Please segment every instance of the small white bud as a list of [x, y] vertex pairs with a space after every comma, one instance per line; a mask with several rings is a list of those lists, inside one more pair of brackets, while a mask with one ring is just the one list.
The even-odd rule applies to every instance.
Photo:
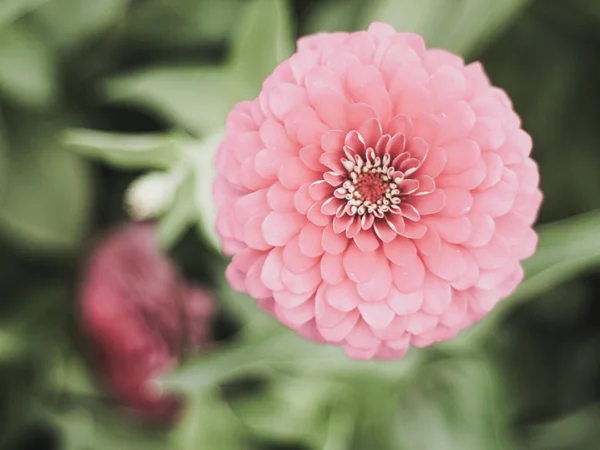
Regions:
[[167, 209], [172, 203], [177, 186], [176, 181], [172, 175], [166, 172], [152, 172], [138, 178], [130, 185], [125, 194], [125, 206], [131, 217], [135, 220], [145, 220], [157, 217]]

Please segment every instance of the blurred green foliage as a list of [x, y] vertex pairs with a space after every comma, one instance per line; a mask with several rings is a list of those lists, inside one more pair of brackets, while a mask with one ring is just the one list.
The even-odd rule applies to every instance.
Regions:
[[[483, 449], [586, 450], [600, 448], [600, 302], [600, 176], [599, 130], [600, 0], [135, 0], [0, 0], [0, 385], [0, 449], [70, 449], [74, 450], [151, 449], [479, 450]], [[294, 38], [313, 31], [362, 29], [375, 20], [385, 20], [399, 29], [422, 33], [429, 44], [460, 52], [467, 60], [482, 59], [494, 83], [507, 90], [536, 144], [534, 154], [540, 165], [545, 199], [541, 216], [539, 252], [524, 265], [528, 277], [519, 290], [477, 326], [447, 344], [411, 353], [400, 362], [387, 363], [351, 361], [338, 349], [304, 341], [257, 310], [252, 300], [231, 290], [223, 280], [224, 263], [213, 234], [214, 211], [211, 205], [212, 160], [228, 111], [237, 100], [255, 97], [265, 76], [294, 49]], [[131, 182], [147, 171], [163, 171], [174, 184], [174, 200], [158, 221], [161, 241], [187, 276], [212, 287], [224, 309], [214, 330], [219, 342], [211, 354], [190, 356], [181, 368], [158, 382], [163, 389], [181, 393], [188, 401], [181, 421], [171, 430], [151, 429], [136, 423], [97, 386], [86, 345], [76, 324], [79, 265], [94, 238], [112, 224], [127, 219], [122, 201]]]

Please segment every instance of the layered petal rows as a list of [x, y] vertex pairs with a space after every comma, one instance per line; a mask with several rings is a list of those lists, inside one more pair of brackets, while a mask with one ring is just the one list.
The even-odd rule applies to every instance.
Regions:
[[238, 103], [228, 117], [226, 136], [217, 155], [218, 176], [213, 189], [218, 210], [217, 227], [225, 253], [234, 257], [226, 272], [231, 286], [258, 299], [259, 305], [304, 337], [341, 346], [353, 358], [400, 358], [411, 345], [424, 346], [450, 338], [480, 318], [515, 289], [524, 275], [519, 261], [533, 254], [538, 239], [532, 228], [542, 199], [537, 165], [529, 156], [533, 145], [504, 91], [491, 85], [480, 63], [466, 65], [459, 56], [440, 50], [428, 50], [419, 35], [397, 32], [387, 24], [375, 23], [366, 32], [318, 34], [299, 39], [297, 53], [281, 63], [267, 79], [257, 100]]

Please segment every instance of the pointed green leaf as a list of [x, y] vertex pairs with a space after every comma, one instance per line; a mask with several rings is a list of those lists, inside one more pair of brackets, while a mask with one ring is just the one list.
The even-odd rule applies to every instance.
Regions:
[[181, 156], [181, 142], [179, 137], [174, 134], [167, 135], [161, 134], [123, 134], [81, 129], [70, 129], [63, 134], [63, 143], [82, 156], [100, 160], [108, 164], [125, 169], [165, 169], [169, 168], [179, 161]]
[[78, 246], [86, 233], [91, 196], [91, 187], [87, 167], [79, 158], [60, 146], [57, 141], [56, 130], [53, 125], [29, 115], [19, 126], [11, 128], [11, 147], [6, 194], [0, 205], [0, 232], [17, 244], [40, 251], [70, 251]]
[[31, 11], [50, 0], [2, 0], [0, 3], [0, 28], [9, 25], [23, 15]]
[[247, 5], [235, 35], [231, 62], [233, 71], [240, 77], [247, 79], [257, 95], [264, 80], [278, 64], [293, 53], [294, 49], [288, 0], [250, 0]]
[[248, 90], [243, 82], [237, 79], [229, 72], [222, 68], [206, 67], [191, 67], [174, 67], [152, 68], [110, 79], [105, 86], [109, 100], [128, 103], [144, 107], [156, 112], [160, 116], [196, 134], [210, 132], [216, 128], [222, 128], [227, 115], [235, 102], [247, 97]]
[[373, 21], [383, 21], [393, 26], [399, 31], [405, 31], [416, 32], [424, 37], [428, 46], [443, 48], [464, 55], [469, 55], [483, 47], [511, 21], [523, 8], [529, 0], [422, 0], [418, 1], [410, 0], [373, 0], [358, 27], [365, 28]]
[[28, 29], [14, 25], [4, 29], [0, 29], [0, 92], [4, 95], [31, 108], [47, 109], [53, 106], [57, 101], [57, 95], [58, 83], [57, 68], [51, 54], [42, 40]]

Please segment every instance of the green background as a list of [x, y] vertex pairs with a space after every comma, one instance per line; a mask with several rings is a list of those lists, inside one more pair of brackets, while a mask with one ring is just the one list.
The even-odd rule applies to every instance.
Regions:
[[[591, 450], [600, 448], [600, 174], [600, 0], [585, 0], [0, 0], [0, 449], [12, 449], [337, 450]], [[226, 261], [215, 248], [210, 190], [213, 153], [227, 114], [234, 102], [257, 95], [263, 78], [293, 50], [295, 37], [316, 31], [364, 29], [373, 20], [384, 20], [399, 29], [420, 32], [430, 46], [446, 48], [484, 63], [492, 81], [510, 94], [528, 132], [533, 136], [545, 199], [539, 220], [540, 246], [536, 255], [525, 264], [527, 279], [513, 296], [500, 304], [485, 320], [453, 341], [424, 350], [413, 350], [401, 362], [352, 362], [338, 349], [305, 342], [257, 310], [252, 300], [231, 291], [221, 278]], [[152, 429], [135, 422], [97, 386], [86, 344], [76, 323], [80, 266], [95, 239], [111, 226], [127, 218], [122, 199], [131, 182], [148, 171], [166, 174], [176, 195], [158, 219], [161, 242], [186, 276], [211, 288], [223, 309], [215, 323], [216, 350], [206, 355], [190, 355], [180, 368], [159, 381], [163, 389], [184, 394], [188, 406], [180, 422], [172, 429]]]

